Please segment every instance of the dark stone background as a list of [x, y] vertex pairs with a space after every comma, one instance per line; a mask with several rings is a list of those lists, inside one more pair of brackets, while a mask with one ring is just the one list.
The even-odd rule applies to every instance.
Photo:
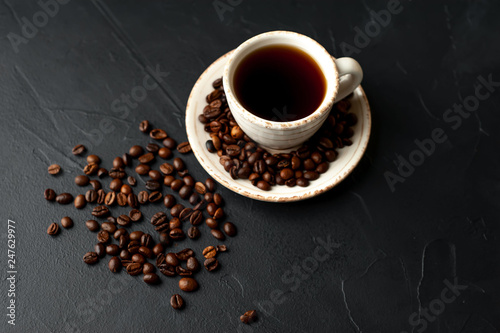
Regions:
[[[221, 0], [227, 7], [220, 17], [212, 1], [70, 1], [14, 51], [11, 32], [21, 36], [24, 16], [29, 22], [41, 8], [35, 1], [4, 0], [0, 4], [0, 112], [2, 229], [0, 247], [1, 259], [2, 332], [138, 332], [142, 331], [169, 332], [412, 332], [499, 332], [500, 310], [498, 223], [500, 200], [498, 109], [500, 102], [498, 87], [465, 118], [446, 122], [442, 116], [456, 103], [471, 101], [481, 76], [500, 82], [499, 1], [401, 1], [402, 10], [362, 45], [356, 36], [373, 20], [370, 11], [388, 10], [388, 1], [291, 1]], [[293, 204], [276, 204], [253, 201], [219, 187], [227, 203], [227, 212], [239, 229], [238, 236], [225, 242], [231, 251], [220, 256], [222, 267], [216, 274], [199, 273], [200, 291], [184, 295], [188, 307], [179, 313], [169, 306], [170, 295], [178, 291], [177, 280], [162, 277], [162, 285], [153, 288], [124, 273], [111, 275], [104, 260], [93, 268], [82, 263], [82, 255], [93, 248], [96, 239], [83, 225], [91, 213], [45, 202], [42, 193], [48, 187], [77, 194], [82, 191], [73, 184], [74, 175], [80, 174], [85, 159], [70, 155], [73, 145], [86, 141], [92, 152], [106, 158], [102, 165], [110, 168], [112, 157], [120, 155], [134, 144], [146, 144], [149, 139], [137, 130], [140, 120], [147, 119], [180, 141], [185, 139], [183, 113], [192, 85], [210, 63], [254, 34], [277, 29], [293, 30], [315, 38], [336, 56], [352, 55], [360, 62], [366, 75], [362, 83], [372, 107], [373, 125], [369, 148], [357, 169], [339, 186], [317, 198]], [[435, 128], [442, 128], [447, 138], [425, 160], [391, 190], [385, 178], [387, 172], [397, 173], [398, 154], [406, 159], [418, 149], [414, 140], [428, 139]], [[112, 102], [141, 84], [151, 66], [169, 73], [164, 82], [126, 115], [112, 111]], [[16, 221], [16, 327], [7, 324], [7, 219]], [[48, 224], [69, 214], [77, 224], [54, 238], [45, 234]], [[320, 263], [313, 258], [319, 245], [328, 238], [340, 245]], [[184, 241], [175, 248], [189, 246], [197, 251], [216, 242], [203, 227], [204, 236], [196, 242]], [[245, 328], [237, 319], [242, 312], [256, 308], [259, 312], [260, 321]], [[456, 281], [466, 289], [446, 305], [440, 299], [452, 297], [444, 281]], [[207, 177], [192, 155], [186, 158], [191, 172], [198, 180]], [[45, 172], [50, 163], [59, 163], [65, 171], [54, 179]], [[105, 134], [101, 126], [112, 120], [113, 131]], [[162, 208], [149, 206], [144, 210], [148, 217]], [[135, 228], [152, 231], [150, 224], [145, 220]]]

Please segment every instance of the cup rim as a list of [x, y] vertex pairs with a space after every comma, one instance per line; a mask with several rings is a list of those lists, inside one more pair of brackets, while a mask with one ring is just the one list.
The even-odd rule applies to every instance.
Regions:
[[224, 84], [224, 89], [227, 99], [232, 98], [232, 102], [236, 104], [236, 108], [240, 115], [250, 122], [270, 129], [291, 130], [312, 122], [323, 116], [329, 111], [333, 105], [339, 89], [339, 76], [338, 69], [330, 53], [319, 43], [315, 40], [305, 35], [296, 32], [280, 30], [276, 30], [259, 34], [245, 41], [236, 48], [226, 64], [223, 73], [223, 82], [229, 82], [229, 70], [235, 71], [232, 65], [236, 55], [237, 55], [260, 39], [272, 37], [278, 35], [286, 35], [301, 39], [314, 44], [318, 47], [321, 53], [320, 55], [313, 54], [309, 52], [305, 52], [316, 61], [320, 56], [324, 56], [332, 62], [334, 77], [329, 76], [333, 73], [327, 73], [321, 68], [327, 82], [327, 89], [324, 97], [321, 103], [315, 111], [306, 117], [296, 120], [288, 122], [277, 122], [261, 118], [251, 113], [243, 107], [233, 92], [231, 81], [229, 84]]

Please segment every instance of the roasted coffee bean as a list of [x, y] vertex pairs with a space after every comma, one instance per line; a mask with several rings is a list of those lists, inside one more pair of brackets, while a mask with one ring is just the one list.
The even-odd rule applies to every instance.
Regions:
[[176, 217], [172, 218], [169, 222], [169, 228], [171, 229], [180, 228], [181, 226], [181, 222], [179, 218]]
[[198, 210], [193, 210], [190, 216], [190, 223], [193, 225], [198, 225], [202, 222], [203, 218], [203, 216], [202, 212]]
[[215, 193], [213, 199], [214, 203], [218, 206], [219, 206], [219, 207], [223, 205], [223, 200], [222, 196], [218, 193]]
[[159, 156], [163, 159], [168, 159], [172, 157], [172, 152], [169, 148], [165, 147], [163, 147], [158, 150], [158, 156]]
[[127, 230], [123, 228], [118, 228], [120, 229], [117, 229], [113, 235], [114, 240], [115, 239], [119, 239], [120, 237], [121, 236], [126, 234], [127, 235], [128, 235], [128, 231]]
[[118, 205], [123, 207], [123, 206], [127, 205], [127, 196], [123, 193], [118, 193], [116, 196], [116, 201]]
[[191, 276], [193, 274], [192, 271], [186, 269], [181, 266], [177, 266], [176, 269], [176, 273], [180, 276]]
[[211, 229], [211, 231], [210, 231], [212, 235], [212, 236], [221, 241], [225, 240], [225, 236], [220, 230], [216, 229]]
[[136, 230], [138, 231], [135, 231], [131, 233], [130, 234], [130, 239], [133, 241], [140, 241], [141, 238], [144, 233], [142, 231]]
[[325, 173], [329, 168], [329, 163], [325, 162], [323, 162], [316, 166], [316, 168], [315, 171], [320, 174]]
[[207, 259], [215, 257], [217, 253], [216, 248], [213, 246], [209, 246], [205, 248], [202, 253], [205, 258]]
[[134, 262], [125, 267], [128, 274], [132, 276], [136, 276], [142, 273], [142, 264]]
[[61, 169], [61, 167], [57, 164], [53, 164], [48, 167], [48, 173], [52, 175], [56, 175], [60, 173]]
[[215, 270], [218, 268], [219, 264], [218, 260], [216, 258], [212, 257], [213, 258], [206, 259], [204, 262], [204, 266], [206, 269], [206, 270], [210, 272]]
[[48, 201], [54, 201], [56, 198], [56, 194], [54, 190], [50, 189], [46, 189], [44, 192], [44, 198]]
[[227, 250], [227, 249], [226, 245], [217, 245], [216, 248], [217, 252], [226, 252]]
[[140, 241], [135, 240], [131, 240], [128, 245], [127, 247], [128, 251], [132, 254], [134, 254], [138, 253], [139, 249], [141, 245], [140, 246]]
[[179, 158], [174, 158], [173, 163], [174, 168], [178, 171], [181, 171], [185, 169], [185, 165], [183, 160]]
[[199, 262], [198, 261], [195, 257], [191, 257], [187, 259], [186, 266], [187, 269], [193, 272], [197, 272], [199, 270], [200, 266]]
[[119, 239], [119, 245], [118, 245], [120, 249], [124, 249], [128, 248], [128, 245], [130, 241], [130, 236], [126, 234], [125, 235], [121, 235]]
[[140, 123], [139, 128], [139, 130], [144, 133], [149, 133], [150, 129], [150, 125], [149, 121], [145, 120], [144, 120]]
[[280, 171], [280, 177], [286, 181], [294, 176], [294, 172], [289, 168], [285, 168]]
[[88, 229], [93, 232], [98, 231], [100, 228], [100, 226], [98, 222], [94, 220], [87, 220], [85, 224]]
[[92, 154], [87, 156], [86, 160], [88, 164], [93, 164], [91, 163], [100, 164], [101, 162], [101, 160], [99, 156]]
[[105, 257], [106, 253], [106, 250], [104, 244], [100, 243], [97, 243], [94, 248], [95, 252], [98, 256], [100, 258], [101, 258]]
[[124, 195], [128, 196], [128, 194], [132, 193], [132, 189], [129, 185], [125, 184], [123, 184], [120, 189], [120, 193], [124, 194]]
[[184, 183], [183, 181], [179, 179], [175, 179], [171, 184], [171, 189], [175, 191], [179, 191], [182, 187], [183, 185], [184, 187]]
[[134, 193], [130, 193], [127, 197], [127, 201], [129, 206], [132, 208], [138, 208], [138, 204], [137, 197]]
[[66, 216], [61, 219], [61, 225], [65, 228], [69, 228], [73, 227], [74, 224], [72, 219], [71, 218]]
[[62, 193], [58, 195], [57, 195], [55, 199], [56, 202], [60, 204], [65, 205], [70, 203], [73, 202], [73, 196], [69, 193]]
[[270, 184], [265, 181], [262, 180], [257, 182], [257, 187], [262, 190], [265, 191], [269, 191], [270, 189]]
[[124, 163], [122, 158], [120, 157], [116, 157], [115, 159], [114, 157], [113, 163], [113, 167], [116, 168], [123, 168], [125, 164]]
[[122, 266], [121, 261], [118, 257], [114, 256], [115, 257], [112, 257], [108, 263], [108, 267], [110, 271], [114, 273], [119, 272]]
[[160, 243], [164, 246], [168, 246], [169, 245], [171, 241], [168, 233], [166, 232], [162, 232], [161, 234], [160, 232], [159, 239]]
[[135, 169], [136, 173], [140, 175], [144, 175], [148, 174], [150, 170], [150, 166], [146, 164], [139, 164]]
[[109, 176], [114, 179], [121, 179], [125, 178], [126, 174], [124, 170], [121, 168], [112, 168], [109, 172]]
[[[114, 256], [118, 255], [120, 252], [120, 248], [118, 245], [114, 244], [108, 244], [105, 249], [106, 253], [106, 254]], [[124, 235], [123, 234], [120, 238], [124, 237]]]
[[207, 180], [205, 182], [206, 187], [208, 191], [213, 192], [215, 191], [215, 186], [216, 188], [215, 181], [211, 178], [207, 178]]
[[163, 179], [163, 177], [161, 173], [157, 170], [150, 170], [148, 174], [150, 178], [154, 181], [159, 181]]
[[146, 153], [138, 158], [140, 163], [145, 164], [147, 164], [153, 161], [154, 159], [154, 154], [152, 153]]
[[195, 279], [189, 277], [185, 277], [179, 280], [179, 288], [184, 291], [189, 292], [195, 291], [198, 287], [198, 284]]
[[160, 171], [165, 175], [169, 175], [173, 173], [175, 169], [174, 170], [174, 166], [169, 163], [164, 163], [160, 165]]
[[210, 151], [208, 152], [213, 153], [217, 151], [217, 150], [214, 145], [212, 140], [207, 140], [205, 144], [206, 146], [207, 151]]
[[171, 175], [168, 175], [164, 177], [164, 185], [170, 187], [171, 187], [171, 183], [175, 180], [175, 177]]
[[170, 230], [169, 235], [171, 239], [175, 240], [179, 240], [184, 238], [185, 236], [183, 230], [179, 228], [175, 228], [175, 229]]
[[184, 261], [188, 259], [190, 257], [194, 256], [194, 251], [192, 250], [193, 249], [187, 248], [175, 253], [175, 255], [179, 260]]
[[189, 201], [190, 204], [194, 206], [195, 205], [200, 201], [199, 196], [197, 193], [192, 193], [189, 197], [188, 201]]
[[175, 267], [165, 263], [158, 266], [159, 271], [164, 275], [168, 277], [172, 277], [176, 275], [176, 271]]
[[92, 211], [92, 215], [96, 217], [105, 217], [109, 215], [109, 211], [108, 207], [104, 206], [96, 206]]
[[59, 231], [59, 225], [56, 223], [51, 223], [48, 228], [46, 233], [52, 236], [57, 235]]
[[181, 142], [177, 147], [177, 151], [181, 153], [181, 154], [185, 154], [190, 152], [191, 151], [191, 147], [189, 143], [190, 142]]
[[152, 180], [148, 180], [145, 185], [146, 189], [150, 190], [151, 191], [156, 191], [160, 190], [161, 186], [161, 185], [158, 181]]
[[182, 309], [184, 305], [184, 301], [182, 297], [178, 294], [173, 294], [170, 300], [170, 304], [173, 308], [177, 310]]
[[294, 178], [290, 178], [292, 179], [289, 179], [285, 181], [285, 185], [289, 187], [294, 187], [296, 184], [296, 179]]
[[140, 204], [144, 204], [148, 202], [149, 200], [149, 193], [146, 191], [140, 191], [138, 195], [138, 201]]
[[156, 154], [158, 151], [159, 150], [159, 146], [157, 144], [153, 143], [150, 143], [146, 146], [146, 150], [151, 153]]
[[143, 155], [144, 151], [142, 147], [138, 145], [133, 145], [129, 150], [129, 155], [134, 158], [138, 158], [138, 157]]
[[188, 229], [187, 234], [187, 236], [191, 239], [196, 239], [200, 237], [200, 232], [197, 226], [192, 226]]
[[234, 237], [236, 234], [237, 233], [236, 228], [234, 224], [230, 222], [226, 222], [223, 226], [223, 229], [226, 234], [231, 237]]
[[83, 261], [87, 264], [91, 265], [95, 264], [99, 261], [99, 257], [98, 257], [97, 253], [93, 252], [87, 252], [83, 257]]
[[237, 145], [229, 145], [226, 149], [226, 154], [232, 157], [238, 156], [240, 154], [241, 150], [241, 148]]
[[96, 199], [97, 204], [101, 205], [104, 204], [106, 194], [103, 189], [99, 189], [97, 192], [97, 201]]
[[214, 213], [212, 217], [217, 220], [222, 219], [224, 216], [225, 215], [223, 210], [222, 208], [218, 208]]
[[117, 229], [116, 225], [114, 223], [108, 222], [103, 222], [101, 225], [101, 229], [108, 232], [108, 233], [113, 234]]
[[77, 145], [73, 147], [72, 151], [73, 155], [79, 155], [83, 153], [86, 149], [86, 147], [85, 146], [81, 144], [77, 144]]
[[163, 145], [167, 148], [171, 150], [175, 149], [177, 145], [176, 141], [172, 138], [167, 138], [163, 140]]
[[92, 203], [96, 202], [97, 198], [97, 192], [95, 190], [91, 189], [92, 190], [88, 190], [85, 195], [85, 199], [88, 203]]
[[[200, 210], [205, 209], [207, 204], [206, 200], [202, 199], [199, 203], [198, 202], [194, 208], [193, 206], [193, 210]], [[209, 193], [205, 194], [205, 197], [207, 194]]]
[[171, 208], [176, 204], [176, 200], [174, 196], [169, 194], [164, 196], [164, 204], [166, 208]]
[[146, 274], [155, 273], [156, 269], [154, 265], [150, 263], [145, 263], [143, 266], [143, 274]]
[[176, 204], [171, 208], [170, 213], [173, 217], [179, 217], [180, 214], [185, 207], [181, 204]]
[[146, 233], [144, 233], [141, 237], [141, 245], [146, 247], [149, 248], [153, 247], [154, 243], [154, 241], [151, 235]]
[[129, 213], [130, 220], [134, 222], [140, 221], [142, 217], [142, 212], [137, 209], [132, 209]]
[[77, 195], [74, 200], [74, 204], [75, 208], [80, 209], [84, 208], [86, 205], [86, 200], [84, 196], [84, 195], [79, 194], [81, 195]]
[[142, 265], [146, 262], [146, 258], [141, 254], [140, 253], [136, 253], [132, 256], [131, 260], [136, 263], [138, 263]]
[[166, 213], [162, 212], [158, 212], [152, 216], [150, 221], [151, 223], [152, 224], [156, 226], [162, 224], [167, 221], [167, 217]]
[[104, 202], [107, 206], [111, 206], [115, 204], [116, 202], [116, 193], [113, 191], [109, 192], [106, 195]]
[[192, 187], [187, 185], [184, 185], [179, 191], [179, 196], [183, 199], [187, 199], [192, 193]]
[[157, 140], [162, 140], [166, 138], [167, 138], [167, 134], [164, 130], [160, 129], [153, 129], [152, 131], [151, 129], [150, 136], [151, 138]]
[[121, 188], [123, 184], [121, 180], [121, 179], [116, 178], [118, 179], [114, 179], [111, 181], [109, 186], [110, 190], [117, 192], [120, 191]]
[[206, 188], [205, 184], [204, 184], [200, 182], [196, 182], [194, 187], [196, 192], [200, 194], [203, 194], [203, 196], [206, 192]]
[[315, 180], [319, 178], [319, 174], [317, 172], [313, 171], [306, 171], [303, 176], [305, 179], [310, 180]]
[[128, 253], [128, 250], [124, 249], [122, 250], [121, 250], [119, 255], [120, 257], [120, 259], [125, 260], [129, 260], [131, 259], [131, 255], [129, 251]]
[[165, 255], [165, 262], [169, 265], [174, 266], [178, 266], [179, 264], [179, 260], [175, 254], [175, 253], [170, 252]]
[[89, 163], [91, 164], [87, 164], [83, 169], [83, 172], [87, 175], [92, 175], [98, 172], [99, 168], [98, 164], [94, 163]]
[[122, 159], [125, 166], [131, 166], [132, 164], [132, 158], [128, 153], [124, 153], [122, 156]]
[[103, 168], [99, 168], [97, 172], [97, 176], [100, 178], [102, 178], [108, 175], [108, 173], [107, 169]]
[[98, 180], [90, 180], [90, 182], [89, 182], [93, 189], [93, 190], [97, 191], [102, 188], [102, 185], [100, 181]]
[[84, 186], [88, 185], [90, 180], [88, 176], [84, 175], [77, 175], [74, 180], [76, 185], [80, 186]]
[[257, 312], [254, 310], [249, 310], [251, 311], [247, 311], [241, 316], [240, 317], [240, 321], [245, 324], [248, 324], [252, 322], [256, 321], [257, 317]]
[[141, 246], [139, 249], [139, 253], [146, 257], [152, 259], [154, 255], [151, 249], [145, 246]]
[[218, 208], [216, 204], [215, 206], [215, 203], [211, 202], [213, 203], [208, 204], [206, 209], [207, 213], [211, 216], [213, 216]]
[[153, 247], [153, 251], [154, 255], [158, 256], [159, 254], [163, 254], [164, 250], [163, 244], [159, 243], [157, 244]]
[[126, 215], [123, 214], [123, 215], [118, 216], [117, 221], [117, 223], [121, 226], [126, 226], [130, 225], [131, 221], [130, 217]]
[[179, 219], [182, 221], [186, 220], [187, 219], [191, 216], [192, 212], [192, 209], [187, 207], [183, 209], [179, 215]]
[[215, 219], [211, 218], [207, 218], [205, 221], [205, 222], [209, 228], [214, 229], [218, 227], [218, 223]]
[[106, 230], [102, 230], [98, 232], [97, 236], [97, 240], [101, 243], [106, 244], [108, 241], [109, 243], [110, 237], [109, 232], [105, 231]]

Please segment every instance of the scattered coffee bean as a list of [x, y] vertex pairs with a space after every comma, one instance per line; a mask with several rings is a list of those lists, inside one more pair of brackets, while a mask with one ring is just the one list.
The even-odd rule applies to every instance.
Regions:
[[74, 224], [72, 219], [71, 218], [66, 216], [61, 219], [61, 225], [65, 228], [69, 228], [73, 227]]
[[142, 147], [138, 145], [133, 145], [129, 150], [129, 155], [134, 158], [138, 158], [138, 157], [143, 155], [144, 151]]
[[90, 180], [88, 176], [84, 175], [79, 175], [75, 177], [75, 184], [79, 186], [84, 186], [88, 185]]
[[47, 230], [47, 234], [51, 235], [52, 236], [57, 235], [59, 231], [59, 225], [57, 223], [54, 223], [50, 224]]
[[68, 204], [72, 202], [73, 202], [73, 196], [69, 193], [62, 193], [58, 195], [57, 195], [55, 199], [57, 203], [64, 205]]
[[219, 252], [226, 252], [227, 250], [227, 246], [225, 245], [217, 245], [216, 247], [216, 251]]
[[181, 142], [177, 147], [177, 151], [178, 151], [183, 154], [185, 154], [191, 151], [191, 147], [189, 143], [190, 142]]
[[176, 141], [172, 138], [167, 138], [163, 140], [163, 145], [171, 150], [175, 149], [177, 145]]
[[97, 253], [93, 252], [88, 252], [84, 255], [83, 260], [86, 264], [92, 265], [95, 264], [99, 261], [99, 257], [98, 257]]
[[136, 276], [142, 273], [142, 264], [134, 262], [130, 264], [126, 267], [126, 269], [127, 273], [132, 276]]
[[111, 272], [115, 273], [120, 271], [122, 266], [120, 258], [119, 258], [115, 256], [111, 258], [108, 264], [108, 267]]
[[169, 159], [173, 155], [171, 150], [170, 149], [166, 147], [163, 147], [158, 150], [158, 156], [159, 156], [163, 159]]
[[101, 205], [93, 208], [92, 215], [96, 217], [106, 217], [109, 215], [110, 211], [109, 211], [108, 207]]
[[156, 269], [154, 265], [150, 263], [145, 263], [143, 266], [143, 274], [146, 274], [155, 273]]
[[54, 201], [56, 198], [56, 194], [54, 190], [50, 189], [46, 189], [44, 192], [44, 198], [48, 201]]
[[109, 242], [110, 238], [109, 232], [105, 231], [106, 230], [102, 230], [98, 232], [97, 237], [98, 242], [105, 244], [108, 242]]
[[87, 164], [83, 169], [83, 172], [87, 175], [92, 175], [98, 172], [99, 168], [98, 164], [94, 163], [89, 163], [91, 164]]
[[162, 140], [166, 138], [167, 138], [167, 134], [164, 130], [160, 129], [153, 129], [150, 133], [150, 137], [153, 139], [158, 140]]
[[98, 231], [100, 228], [100, 226], [98, 222], [94, 220], [87, 220], [85, 224], [88, 229], [93, 232]]
[[93, 203], [97, 201], [97, 192], [95, 190], [91, 189], [92, 190], [88, 190], [85, 195], [85, 200], [89, 203]]
[[145, 120], [141, 122], [139, 126], [139, 130], [144, 133], [149, 133], [150, 129], [150, 125], [149, 121]]
[[223, 229], [227, 236], [234, 237], [236, 234], [236, 228], [234, 224], [230, 222], [226, 222], [223, 226]]
[[184, 261], [193, 256], [194, 256], [194, 252], [192, 249], [188, 248], [185, 249], [180, 251], [176, 253], [175, 254], [175, 255], [179, 260]]
[[203, 251], [203, 256], [207, 259], [212, 258], [216, 256], [217, 252], [214, 246], [207, 246]]
[[249, 310], [251, 311], [247, 311], [242, 315], [240, 317], [241, 322], [245, 324], [249, 324], [252, 322], [256, 321], [257, 317], [257, 312], [254, 310]]
[[100, 258], [101, 258], [105, 257], [106, 253], [106, 249], [103, 243], [97, 243], [94, 248], [95, 252], [98, 256]]
[[184, 291], [189, 292], [195, 291], [198, 287], [198, 284], [195, 279], [189, 277], [185, 277], [179, 280], [179, 288]]
[[84, 195], [80, 194], [81, 195], [77, 195], [74, 200], [74, 204], [75, 208], [79, 209], [83, 209], [86, 205], [87, 202]]
[[211, 231], [210, 231], [212, 235], [212, 236], [221, 241], [225, 240], [225, 236], [220, 230], [216, 229], [211, 229]]
[[99, 168], [97, 174], [99, 178], [102, 178], [108, 175], [108, 173], [107, 169], [103, 168]]
[[85, 146], [81, 144], [77, 144], [77, 145], [73, 147], [72, 151], [73, 155], [79, 155], [83, 153], [86, 149], [86, 147]]
[[170, 304], [172, 307], [173, 308], [177, 310], [182, 309], [184, 305], [184, 301], [182, 297], [178, 294], [173, 294], [170, 300]]
[[206, 270], [210, 272], [215, 270], [219, 267], [219, 263], [217, 259], [214, 257], [210, 258], [209, 258], [204, 261], [204, 266], [206, 269]]
[[141, 220], [142, 218], [142, 212], [137, 209], [132, 209], [129, 213], [129, 217], [131, 221], [136, 222]]
[[200, 232], [197, 226], [192, 226], [188, 229], [187, 236], [191, 239], [196, 239], [200, 237]]
[[92, 154], [90, 155], [88, 155], [86, 159], [88, 164], [100, 164], [101, 160], [99, 156]]
[[200, 270], [200, 265], [198, 261], [195, 257], [189, 257], [186, 263], [186, 268], [194, 273]]
[[48, 173], [52, 175], [56, 175], [60, 173], [61, 169], [61, 167], [57, 164], [53, 164], [48, 167]]

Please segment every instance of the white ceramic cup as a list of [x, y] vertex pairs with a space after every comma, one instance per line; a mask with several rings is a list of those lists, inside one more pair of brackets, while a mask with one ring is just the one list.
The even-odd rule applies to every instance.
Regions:
[[[335, 101], [339, 101], [351, 93], [362, 81], [363, 73], [359, 64], [353, 59], [348, 57], [335, 59], [316, 41], [304, 35], [287, 31], [272, 31], [255, 36], [241, 44], [233, 53], [225, 66], [223, 75], [224, 89], [227, 101], [233, 115], [238, 124], [247, 135], [263, 147], [273, 152], [288, 152], [297, 148], [317, 131], [326, 119]], [[235, 71], [242, 59], [255, 50], [266, 46], [283, 44], [296, 47], [311, 56], [319, 66], [326, 80], [326, 91], [324, 99], [318, 108], [308, 116], [291, 122], [275, 122], [258, 117], [244, 108], [235, 96], [233, 80]]]

